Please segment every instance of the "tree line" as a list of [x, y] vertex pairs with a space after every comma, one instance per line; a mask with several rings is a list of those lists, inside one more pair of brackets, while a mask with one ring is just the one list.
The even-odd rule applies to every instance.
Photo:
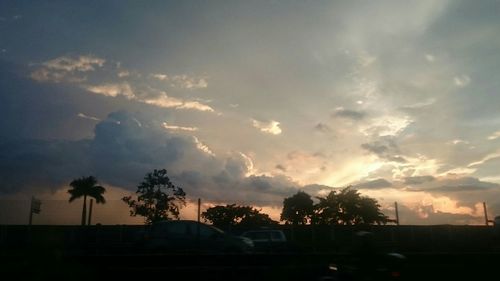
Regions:
[[[359, 191], [349, 186], [340, 190], [333, 190], [323, 196], [313, 197], [302, 190], [284, 199], [280, 220], [286, 224], [299, 225], [312, 224], [335, 225], [385, 224], [391, 220], [381, 212], [379, 203], [375, 199], [361, 195]], [[131, 216], [143, 216], [147, 225], [163, 220], [179, 219], [180, 209], [186, 205], [186, 194], [181, 187], [174, 185], [169, 178], [165, 169], [156, 170], [146, 174], [143, 180], [137, 187], [136, 196], [124, 196], [121, 200], [129, 206]], [[279, 222], [272, 219], [260, 209], [251, 206], [231, 204], [212, 206], [201, 214], [204, 221], [223, 228], [237, 226], [252, 227], [277, 225]], [[83, 196], [82, 225], [85, 225], [87, 211], [87, 197], [95, 198], [96, 203], [105, 203], [105, 188], [97, 184], [97, 178], [90, 176], [73, 180], [70, 184], [72, 188], [67, 191], [70, 195], [69, 203]]]

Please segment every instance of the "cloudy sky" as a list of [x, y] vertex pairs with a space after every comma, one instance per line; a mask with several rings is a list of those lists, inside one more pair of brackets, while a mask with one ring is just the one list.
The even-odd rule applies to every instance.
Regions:
[[490, 217], [500, 214], [500, 61], [500, 1], [175, 1], [89, 1], [78, 3], [71, 1], [1, 1], [0, 9], [0, 196], [5, 199], [39, 197], [67, 200], [66, 190], [71, 179], [94, 174], [108, 189], [110, 198], [115, 199], [134, 191], [144, 174], [156, 168], [166, 168], [173, 181], [183, 187], [191, 200], [200, 197], [207, 203], [243, 203], [258, 206], [278, 217], [283, 198], [301, 190], [320, 196], [332, 189], [352, 185], [379, 201], [389, 216], [393, 216], [393, 201], [399, 201], [402, 222], [420, 224], [461, 223], [483, 223], [482, 201], [487, 201]]

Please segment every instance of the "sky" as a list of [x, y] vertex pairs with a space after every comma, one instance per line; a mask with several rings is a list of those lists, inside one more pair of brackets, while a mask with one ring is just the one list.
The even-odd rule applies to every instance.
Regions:
[[[107, 198], [113, 201], [134, 192], [146, 173], [165, 167], [171, 180], [186, 191], [189, 200], [203, 199], [204, 204], [238, 203], [256, 206], [278, 218], [283, 199], [302, 189], [315, 197], [351, 185], [364, 195], [376, 198], [387, 215], [394, 217], [394, 201], [398, 202], [402, 224], [480, 224], [484, 222], [482, 202], [486, 202], [490, 217], [500, 214], [500, 58], [500, 1], [421, 1], [1, 1], [0, 9], [0, 197], [4, 200], [28, 199], [33, 195], [48, 200], [66, 200], [69, 181], [82, 176], [93, 175], [108, 189]], [[128, 211], [125, 207], [106, 208], [108, 214]], [[75, 209], [75, 224], [79, 221], [78, 206], [67, 204]], [[188, 205], [185, 213], [194, 214]]]

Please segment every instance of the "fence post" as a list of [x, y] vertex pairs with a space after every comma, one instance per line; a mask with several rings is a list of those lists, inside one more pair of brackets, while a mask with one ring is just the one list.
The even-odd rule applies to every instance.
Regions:
[[485, 221], [485, 225], [488, 226], [489, 224], [487, 211], [487, 207], [485, 202], [483, 202], [484, 215]]

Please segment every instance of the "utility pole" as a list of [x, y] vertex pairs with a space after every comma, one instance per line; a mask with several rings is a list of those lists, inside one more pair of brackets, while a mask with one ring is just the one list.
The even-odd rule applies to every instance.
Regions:
[[399, 215], [398, 206], [397, 202], [394, 202], [395, 206], [396, 223], [397, 225], [401, 224], [399, 222]]
[[485, 221], [485, 225], [488, 226], [489, 224], [487, 211], [487, 207], [485, 202], [483, 202], [484, 215]]
[[87, 225], [91, 225], [92, 210], [93, 208], [93, 199], [91, 199], [90, 202], [89, 208], [88, 221]]
[[196, 238], [196, 246], [198, 251], [200, 251], [200, 223], [201, 217], [201, 198], [198, 198], [197, 205], [197, 221]]
[[198, 223], [200, 223], [201, 215], [201, 198], [198, 198], [198, 202], [197, 215], [197, 219]]
[[41, 209], [41, 202], [39, 199], [35, 199], [34, 195], [33, 197], [32, 195], [30, 206], [29, 223], [29, 225], [32, 225], [33, 213], [38, 214], [40, 213]]

